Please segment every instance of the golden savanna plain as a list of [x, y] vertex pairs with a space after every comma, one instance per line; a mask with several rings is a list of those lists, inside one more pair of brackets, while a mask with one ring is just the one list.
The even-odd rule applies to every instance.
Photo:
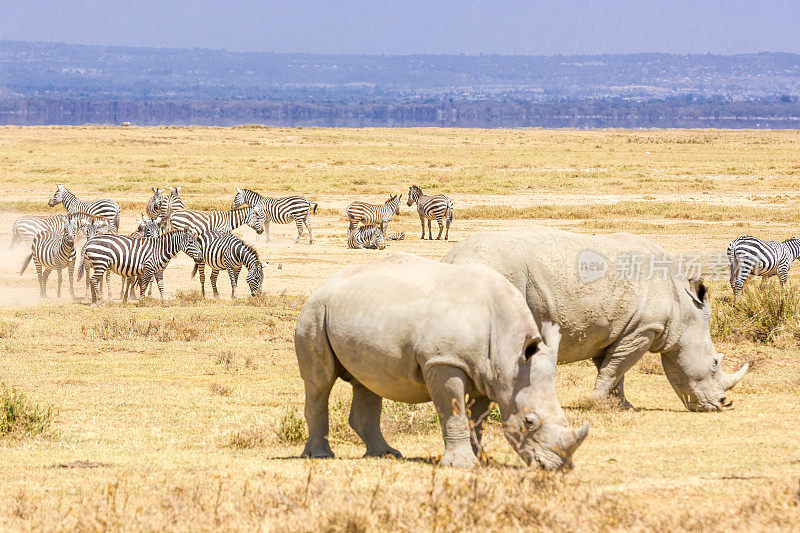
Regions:
[[[626, 375], [626, 394], [636, 410], [618, 410], [589, 401], [596, 370], [590, 362], [559, 366], [556, 391], [572, 425], [590, 421], [590, 435], [576, 453], [572, 471], [549, 473], [528, 470], [505, 442], [498, 421], [488, 421], [486, 465], [465, 472], [433, 466], [444, 447], [432, 406], [384, 402], [383, 428], [390, 444], [402, 451], [406, 459], [362, 459], [364, 448], [347, 424], [350, 386], [337, 383], [331, 399], [331, 443], [336, 460], [298, 459], [304, 442], [303, 391], [293, 348], [293, 328], [302, 303], [321, 282], [339, 269], [402, 251], [437, 259], [471, 233], [541, 224], [587, 233], [630, 231], [651, 239], [673, 253], [721, 254], [733, 238], [747, 234], [780, 241], [798, 233], [800, 214], [800, 131], [606, 131], [383, 129], [1, 127], [0, 142], [0, 382], [54, 413], [50, 424], [39, 432], [11, 431], [0, 437], [0, 530], [473, 530], [477, 528], [586, 531], [633, 530], [789, 530], [800, 524], [800, 324], [797, 277], [793, 272], [786, 290], [757, 283], [734, 305], [725, 274], [711, 281], [713, 337], [729, 371], [748, 360], [754, 368], [730, 394], [735, 408], [716, 413], [688, 413], [672, 390], [655, 355], [649, 354]], [[120, 277], [112, 277], [113, 300], [87, 306], [82, 282], [76, 284], [76, 300], [70, 299], [67, 280], [60, 299], [56, 297], [56, 275], [50, 277], [47, 300], [39, 298], [35, 270], [18, 275], [26, 247], [8, 248], [12, 223], [20, 215], [64, 212], [45, 205], [61, 182], [81, 199], [113, 198], [122, 205], [122, 233], [132, 232], [154, 186], [180, 185], [188, 208], [229, 208], [237, 186], [274, 196], [300, 194], [320, 204], [311, 222], [316, 242], [295, 244], [295, 225], [272, 225], [270, 243], [245, 226], [236, 233], [256, 246], [265, 266], [265, 294], [252, 299], [242, 275], [236, 301], [231, 301], [227, 274], [220, 274], [221, 300], [201, 299], [190, 259], [179, 254], [165, 272], [166, 306], [151, 298], [124, 305], [119, 301]], [[406, 193], [411, 184], [450, 195], [456, 206], [450, 241], [421, 241], [417, 213], [404, 205], [389, 229], [407, 234], [383, 251], [347, 250], [345, 208], [352, 199], [382, 201], [391, 194]]]

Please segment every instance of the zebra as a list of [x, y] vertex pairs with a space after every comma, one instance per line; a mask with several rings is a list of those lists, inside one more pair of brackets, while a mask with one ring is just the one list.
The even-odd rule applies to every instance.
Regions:
[[731, 269], [730, 283], [735, 295], [738, 295], [750, 275], [760, 275], [765, 280], [769, 277], [777, 275], [780, 281], [781, 287], [785, 285], [790, 267], [792, 262], [800, 256], [800, 239], [793, 237], [782, 242], [774, 241], [764, 241], [752, 236], [742, 236], [731, 242], [727, 249], [727, 253]]
[[89, 202], [81, 201], [68, 190], [62, 184], [58, 184], [57, 189], [53, 197], [48, 202], [48, 206], [53, 207], [62, 202], [69, 213], [82, 212], [97, 216], [101, 216], [107, 219], [113, 224], [115, 231], [119, 229], [120, 215], [120, 207], [115, 201], [106, 199]]
[[405, 232], [399, 232], [386, 237], [377, 225], [371, 225], [367, 226], [362, 226], [355, 228], [349, 232], [348, 239], [348, 248], [353, 249], [385, 249], [386, 241], [393, 240], [402, 240], [405, 236]]
[[263, 206], [237, 208], [227, 211], [210, 211], [182, 210], [172, 213], [170, 222], [173, 230], [180, 230], [188, 228], [199, 234], [208, 231], [215, 231], [230, 232], [246, 223], [259, 234], [263, 234], [266, 217], [266, 213]]
[[[86, 245], [78, 272], [79, 281], [89, 266], [93, 272], [90, 280], [92, 292], [92, 303], [96, 303], [98, 298], [98, 284], [107, 270], [111, 270], [124, 277], [139, 276], [140, 297], [144, 297], [145, 291], [154, 276], [158, 285], [162, 306], [164, 302], [163, 293], [163, 271], [174, 256], [181, 250], [194, 260], [199, 258], [200, 251], [196, 237], [189, 229], [179, 231], [172, 231], [155, 238], [136, 238], [119, 235], [100, 235], [90, 240]], [[127, 303], [127, 292], [122, 300]]]
[[96, 217], [87, 213], [81, 212], [76, 212], [65, 215], [61, 214], [45, 216], [29, 216], [17, 218], [12, 227], [12, 237], [10, 248], [13, 248], [16, 244], [24, 242], [32, 242], [36, 235], [44, 231], [48, 231], [56, 233], [61, 233], [65, 226], [66, 222], [72, 218], [76, 218], [78, 222], [77, 229], [82, 230], [88, 223], [95, 223], [99, 229], [104, 229], [111, 232], [113, 229], [110, 222], [106, 219], [102, 217]]
[[[128, 235], [133, 238], [151, 238], [158, 237], [160, 232], [160, 217], [157, 216], [155, 219], [151, 219], [142, 214], [140, 223], [136, 231]], [[119, 299], [123, 300], [126, 298], [125, 294], [126, 290], [128, 293], [127, 297], [134, 297], [134, 287], [139, 281], [138, 275], [135, 277], [122, 277], [122, 286]], [[152, 284], [150, 284], [148, 296], [152, 296]], [[87, 281], [88, 284], [88, 276]]]
[[449, 234], [449, 230], [453, 217], [453, 209], [454, 205], [451, 199], [446, 196], [441, 194], [433, 196], [423, 195], [421, 188], [413, 184], [409, 189], [407, 204], [410, 207], [415, 201], [417, 204], [417, 209], [422, 227], [422, 234], [421, 239], [425, 239], [425, 220], [428, 220], [428, 238], [432, 241], [431, 220], [437, 220], [439, 227], [439, 233], [436, 240], [441, 240], [443, 228], [443, 221], [446, 221], [446, 231], [444, 240], [448, 240]]
[[162, 195], [158, 214], [161, 218], [161, 224], [164, 229], [168, 230], [172, 230], [171, 223], [171, 217], [173, 213], [187, 209], [179, 194], [182, 187], [180, 186], [169, 186], [169, 192], [166, 196]]
[[73, 278], [76, 255], [75, 248], [75, 238], [77, 231], [77, 219], [72, 218], [64, 227], [62, 232], [44, 231], [36, 235], [31, 246], [31, 252], [24, 261], [19, 273], [21, 277], [32, 259], [36, 267], [40, 290], [40, 297], [47, 298], [46, 291], [47, 278], [54, 269], [58, 271], [58, 284], [57, 297], [61, 298], [62, 276], [62, 270], [66, 267], [68, 271], [70, 294], [74, 299], [74, 289]]
[[152, 187], [153, 195], [149, 200], [146, 206], [146, 214], [150, 219], [154, 219], [161, 215], [161, 205], [165, 198], [162, 194], [167, 190], [155, 187]]
[[236, 299], [235, 293], [242, 265], [248, 269], [247, 282], [250, 288], [252, 297], [257, 295], [262, 291], [263, 277], [263, 266], [255, 249], [233, 234], [221, 232], [204, 232], [198, 236], [200, 254], [192, 273], [192, 279], [199, 270], [200, 275], [201, 293], [205, 298], [205, 265], [208, 264], [211, 268], [210, 279], [214, 298], [219, 298], [217, 287], [217, 278], [221, 270], [227, 269], [231, 283], [231, 298]]
[[265, 226], [267, 241], [270, 241], [269, 228], [270, 221], [281, 224], [290, 223], [293, 219], [297, 225], [298, 235], [295, 243], [299, 243], [303, 233], [303, 223], [308, 230], [309, 236], [309, 244], [313, 244], [313, 236], [311, 227], [308, 220], [309, 213], [315, 214], [318, 204], [310, 201], [300, 196], [290, 196], [278, 198], [265, 197], [251, 190], [236, 188], [236, 195], [232, 204], [233, 209], [246, 205], [254, 207], [261, 205], [265, 207], [267, 217]]
[[367, 225], [379, 225], [382, 232], [386, 232], [386, 227], [395, 213], [399, 213], [400, 204], [402, 195], [392, 195], [383, 204], [377, 205], [359, 201], [354, 201], [347, 207], [346, 211], [349, 221], [349, 227], [348, 232], [353, 230], [360, 223]]
[[349, 231], [348, 238], [348, 248], [353, 249], [378, 249], [383, 250], [386, 246], [384, 235], [381, 229], [378, 225], [368, 225], [353, 228]]

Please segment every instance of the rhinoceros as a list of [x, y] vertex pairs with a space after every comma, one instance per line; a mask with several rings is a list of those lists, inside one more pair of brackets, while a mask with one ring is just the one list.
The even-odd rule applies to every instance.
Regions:
[[593, 395], [596, 399], [609, 399], [630, 408], [624, 394], [624, 374], [648, 351], [660, 353], [666, 377], [687, 409], [694, 411], [720, 410], [730, 405], [725, 395], [747, 372], [748, 364], [732, 375], [721, 369], [722, 355], [716, 352], [710, 336], [710, 305], [707, 289], [700, 279], [688, 279], [679, 271], [677, 263], [662, 248], [643, 238], [625, 233], [592, 236], [538, 226], [506, 232], [481, 233], [470, 236], [445, 255], [442, 262], [454, 264], [481, 263], [496, 269], [520, 291], [537, 321], [547, 320], [559, 323], [563, 337], [559, 349], [559, 363], [592, 359], [598, 370]]
[[466, 467], [476, 463], [481, 441], [481, 422], [488, 413], [492, 401], [498, 404], [508, 440], [527, 465], [551, 469], [571, 465], [571, 456], [588, 434], [588, 423], [575, 430], [570, 429], [555, 393], [555, 375], [560, 337], [558, 326], [544, 322], [539, 330], [520, 293], [493, 269], [480, 265], [453, 266], [407, 254], [396, 254], [368, 264], [347, 268], [329, 278], [302, 306], [295, 332], [296, 353], [305, 387], [305, 416], [310, 433], [302, 455], [315, 458], [334, 457], [328, 442], [328, 398], [337, 377], [350, 382], [354, 393], [348, 422], [366, 445], [366, 456], [402, 455], [386, 443], [380, 429], [381, 398], [410, 403], [433, 402], [440, 419], [445, 445], [440, 465]]

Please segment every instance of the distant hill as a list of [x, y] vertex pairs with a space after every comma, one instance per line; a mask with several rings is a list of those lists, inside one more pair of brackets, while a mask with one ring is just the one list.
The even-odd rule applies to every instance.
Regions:
[[400, 126], [429, 125], [487, 127], [796, 127], [800, 120], [800, 54], [768, 53], [729, 56], [652, 54], [581, 56], [446, 56], [442, 55], [376, 56], [241, 53], [214, 50], [111, 47], [0, 41], [0, 124], [66, 124], [101, 123], [230, 125], [250, 122], [276, 125], [367, 126]]

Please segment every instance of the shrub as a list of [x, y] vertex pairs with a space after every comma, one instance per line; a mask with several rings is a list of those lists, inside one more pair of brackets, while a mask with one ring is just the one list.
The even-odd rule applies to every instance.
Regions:
[[737, 298], [727, 297], [716, 299], [712, 313], [711, 328], [712, 336], [716, 339], [733, 341], [744, 340], [761, 343], [774, 343], [778, 338], [788, 336], [795, 341], [800, 340], [800, 322], [797, 315], [800, 310], [800, 294], [796, 286], [780, 287], [777, 282], [771, 280], [762, 287], [751, 281], [744, 289]]
[[11, 338], [19, 327], [19, 323], [15, 322], [8, 321], [2, 320], [0, 323], [0, 339], [4, 339]]
[[22, 393], [15, 388], [9, 388], [4, 384], [0, 384], [0, 436], [8, 436], [42, 435], [49, 433], [56, 412], [51, 405], [42, 406], [31, 401]]
[[212, 393], [221, 396], [230, 396], [233, 392], [233, 388], [229, 386], [222, 385], [217, 383], [210, 383], [209, 387]]
[[266, 432], [260, 428], [250, 427], [233, 431], [229, 436], [225, 445], [230, 448], [241, 450], [247, 449], [260, 448], [265, 446], [268, 440]]
[[303, 419], [299, 416], [296, 409], [292, 409], [285, 413], [281, 419], [276, 433], [280, 442], [284, 444], [291, 445], [301, 444], [306, 441], [307, 435]]

